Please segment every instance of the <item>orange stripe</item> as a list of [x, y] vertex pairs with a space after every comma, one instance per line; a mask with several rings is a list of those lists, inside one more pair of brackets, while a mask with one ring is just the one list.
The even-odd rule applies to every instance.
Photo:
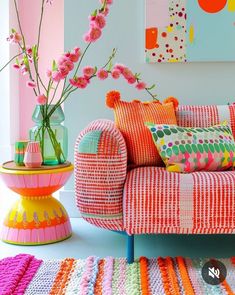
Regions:
[[234, 295], [235, 293], [234, 293], [229, 285], [225, 279], [222, 283], [222, 285], [226, 291], [228, 295]]
[[169, 257], [167, 257], [166, 259], [168, 274], [169, 272], [169, 279], [170, 279], [173, 290], [173, 294], [176, 295], [180, 295], [180, 291], [177, 278], [174, 268], [173, 262], [171, 258]]
[[104, 259], [102, 259], [99, 261], [98, 272], [98, 273], [94, 289], [94, 294], [97, 295], [102, 295], [102, 285], [104, 273], [104, 266], [105, 262]]
[[187, 269], [183, 258], [181, 257], [176, 257], [179, 268], [182, 281], [185, 291], [185, 295], [195, 295], [195, 293], [192, 286], [191, 281], [189, 277]]
[[157, 259], [157, 261], [161, 274], [162, 278], [162, 282], [164, 289], [166, 295], [173, 295], [175, 294], [171, 293], [169, 280], [168, 279], [168, 274], [167, 267], [165, 263], [165, 259], [164, 259], [160, 257], [160, 258]]
[[141, 284], [142, 294], [145, 295], [150, 295], [151, 293], [149, 286], [148, 266], [148, 261], [146, 257], [140, 257], [140, 261], [139, 259], [140, 265], [140, 274]]
[[74, 269], [74, 265], [75, 259], [73, 259], [67, 258], [61, 262], [60, 269], [57, 275], [50, 292], [50, 295], [64, 295], [66, 294], [67, 284], [70, 279], [72, 272], [73, 274]]

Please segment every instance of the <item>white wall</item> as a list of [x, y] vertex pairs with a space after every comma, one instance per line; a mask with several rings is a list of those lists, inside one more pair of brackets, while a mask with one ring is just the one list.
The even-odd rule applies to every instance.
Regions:
[[[157, 83], [157, 88], [158, 98], [162, 99], [168, 96], [172, 95], [178, 98], [181, 104], [225, 104], [230, 101], [234, 101], [235, 93], [235, 63], [212, 63], [158, 64], [146, 64], [144, 54], [144, 0], [114, 0], [107, 26], [101, 39], [91, 47], [84, 64], [103, 66], [113, 47], [118, 47], [118, 52], [116, 60], [129, 66], [136, 72], [141, 72], [144, 80], [150, 84]], [[112, 111], [106, 108], [105, 103], [105, 95], [108, 90], [117, 89], [121, 91], [123, 99], [130, 100], [136, 98], [147, 100], [150, 98], [143, 92], [139, 92], [131, 86], [126, 84], [125, 80], [115, 81], [110, 80], [105, 82], [93, 81], [86, 90], [76, 91], [65, 104], [66, 125], [69, 129], [69, 143], [70, 159], [73, 160], [73, 151], [75, 140], [80, 131], [92, 120], [99, 118], [113, 118]], [[82, 39], [83, 34], [87, 31], [88, 25], [87, 15], [95, 9], [99, 0], [67, 0], [65, 3], [65, 48], [69, 49], [76, 45], [84, 46]], [[73, 189], [73, 181], [71, 180], [67, 186], [67, 189]]]

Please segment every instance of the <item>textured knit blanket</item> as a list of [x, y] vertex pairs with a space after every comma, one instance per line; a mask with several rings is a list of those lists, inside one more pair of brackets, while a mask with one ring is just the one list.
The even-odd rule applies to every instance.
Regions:
[[70, 259], [41, 261], [30, 255], [19, 255], [14, 257], [0, 260], [0, 295], [19, 295], [23, 294], [32, 295], [60, 295], [64, 294], [75, 295], [100, 294], [109, 295], [113, 294], [132, 295], [137, 295], [142, 294], [149, 295], [153, 294], [160, 295], [192, 295], [235, 294], [235, 259], [221, 259], [227, 269], [227, 275], [226, 280], [222, 283], [216, 286], [209, 285], [202, 279], [201, 272], [202, 267], [208, 259], [185, 259], [180, 257], [174, 258], [167, 258], [149, 259], [142, 257], [133, 264], [128, 265], [125, 259], [116, 259], [109, 257], [102, 259], [95, 257], [89, 257], [86, 259]]

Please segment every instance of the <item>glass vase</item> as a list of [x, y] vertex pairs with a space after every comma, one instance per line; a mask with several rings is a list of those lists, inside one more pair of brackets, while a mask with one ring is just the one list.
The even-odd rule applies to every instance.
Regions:
[[[41, 149], [43, 161], [43, 165], [58, 165], [63, 163], [67, 160], [68, 150], [68, 132], [66, 127], [62, 125], [62, 124], [65, 119], [64, 113], [60, 105], [54, 110], [54, 105], [46, 106], [37, 105], [34, 111], [32, 118], [35, 123], [34, 127], [29, 130], [29, 136], [31, 141], [39, 141]], [[55, 110], [52, 114], [51, 112], [51, 111]]]

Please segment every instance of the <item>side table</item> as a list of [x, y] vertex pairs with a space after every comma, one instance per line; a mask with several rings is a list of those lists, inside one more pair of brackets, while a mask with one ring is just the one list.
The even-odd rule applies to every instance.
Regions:
[[69, 162], [56, 166], [43, 166], [39, 168], [29, 169], [23, 166], [16, 166], [14, 162], [5, 162], [0, 168], [0, 173], [3, 180], [7, 187], [20, 195], [20, 199], [13, 204], [6, 217], [0, 233], [0, 239], [7, 243], [23, 245], [38, 245], [54, 243], [61, 241], [70, 237], [72, 233], [70, 221], [67, 212], [61, 203], [51, 195], [65, 184], [73, 172], [73, 165]]

